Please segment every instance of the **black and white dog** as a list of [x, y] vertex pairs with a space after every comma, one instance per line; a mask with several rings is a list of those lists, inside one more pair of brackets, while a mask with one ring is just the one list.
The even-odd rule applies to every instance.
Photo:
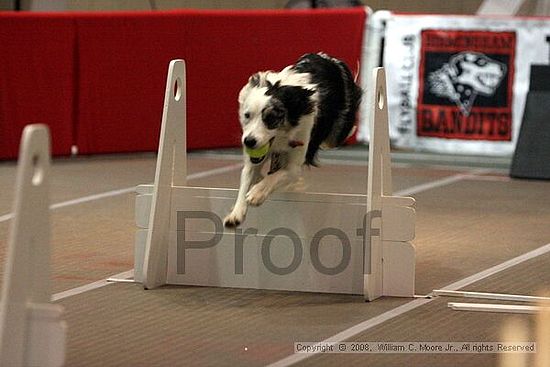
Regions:
[[[239, 116], [243, 132], [242, 136], [244, 165], [241, 175], [239, 193], [234, 207], [224, 220], [225, 227], [236, 227], [244, 220], [248, 205], [260, 206], [273, 191], [297, 181], [301, 176], [302, 165], [316, 165], [316, 154], [320, 147], [335, 147], [341, 145], [354, 130], [356, 115], [361, 99], [362, 91], [356, 83], [350, 70], [344, 63], [323, 53], [303, 55], [295, 65], [289, 66], [279, 72], [259, 72], [251, 76], [248, 82], [239, 93]], [[271, 168], [266, 176], [262, 176], [262, 168], [269, 159]], [[261, 154], [246, 154], [247, 148], [255, 150]]]

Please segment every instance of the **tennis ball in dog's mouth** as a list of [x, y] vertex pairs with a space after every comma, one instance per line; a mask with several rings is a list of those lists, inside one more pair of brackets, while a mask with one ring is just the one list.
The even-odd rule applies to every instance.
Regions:
[[269, 151], [270, 146], [271, 148], [271, 143], [268, 143], [258, 148], [254, 149], [246, 147], [244, 149], [250, 158], [250, 162], [253, 164], [259, 164], [263, 162]]
[[258, 148], [254, 149], [248, 147], [244, 147], [246, 152], [250, 157], [253, 163], [259, 162], [266, 156], [268, 152], [270, 147], [269, 143], [266, 144]]

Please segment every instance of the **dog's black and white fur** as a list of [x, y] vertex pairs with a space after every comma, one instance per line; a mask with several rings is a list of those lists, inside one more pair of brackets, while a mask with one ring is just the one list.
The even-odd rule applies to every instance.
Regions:
[[[243, 131], [242, 138], [243, 146], [254, 149], [270, 144], [269, 152], [263, 157], [250, 158], [244, 151], [244, 167], [242, 171], [238, 197], [232, 211], [223, 221], [227, 227], [236, 227], [244, 220], [248, 205], [260, 206], [273, 191], [296, 181], [300, 178], [303, 164], [316, 166], [316, 153], [321, 146], [335, 147], [342, 144], [353, 131], [362, 91], [356, 84], [349, 68], [341, 61], [321, 53], [303, 55], [295, 65], [289, 66], [279, 72], [259, 72], [251, 76], [248, 82], [239, 93], [239, 116]], [[264, 178], [261, 172], [264, 165], [269, 159], [271, 163], [269, 172]]]

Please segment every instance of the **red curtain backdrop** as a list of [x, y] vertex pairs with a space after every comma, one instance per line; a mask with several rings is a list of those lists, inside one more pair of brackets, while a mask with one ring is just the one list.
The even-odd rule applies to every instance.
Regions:
[[0, 12], [0, 158], [15, 158], [18, 154], [20, 136], [25, 125], [31, 123], [45, 123], [51, 128], [53, 154], [58, 155], [69, 154], [73, 140], [73, 115], [75, 70], [74, 47], [76, 38], [75, 25], [72, 17], [61, 15], [43, 15], [7, 13]]
[[170, 59], [183, 58], [187, 65], [187, 96], [188, 108], [187, 145], [189, 149], [239, 146], [240, 129], [237, 117], [237, 95], [249, 76], [259, 70], [278, 70], [293, 62], [304, 53], [322, 51], [345, 60], [356, 73], [360, 61], [365, 12], [362, 8], [333, 10], [239, 11], [206, 11], [186, 10], [159, 12], [69, 13], [61, 15], [25, 16], [4, 15], [0, 20], [0, 84], [0, 158], [14, 157], [23, 124], [42, 121], [51, 125], [54, 144], [54, 154], [68, 154], [71, 144], [77, 145], [81, 154], [147, 151], [157, 150], [167, 69]]

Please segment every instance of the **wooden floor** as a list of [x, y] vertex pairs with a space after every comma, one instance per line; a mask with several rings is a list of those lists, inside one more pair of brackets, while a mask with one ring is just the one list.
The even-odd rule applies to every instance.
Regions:
[[[337, 365], [400, 366], [496, 366], [498, 356], [493, 354], [339, 354], [309, 355], [293, 353], [294, 342], [332, 340], [391, 342], [426, 341], [499, 341], [499, 331], [503, 322], [512, 317], [523, 319], [533, 326], [534, 317], [450, 311], [447, 307], [448, 298], [383, 298], [367, 304], [356, 296], [194, 287], [168, 287], [146, 291], [138, 284], [108, 284], [104, 279], [133, 269], [134, 217], [134, 186], [153, 181], [155, 155], [133, 155], [53, 160], [51, 185], [54, 300], [65, 307], [69, 329], [66, 366], [290, 366], [332, 366]], [[504, 160], [477, 161], [475, 165], [435, 156], [429, 158], [405, 154], [398, 157], [393, 169], [395, 193], [414, 196], [417, 201], [417, 264], [416, 293], [425, 296], [435, 289], [451, 286], [469, 290], [523, 294], [536, 294], [550, 287], [550, 211], [550, 182], [508, 179]], [[366, 193], [366, 151], [353, 149], [324, 155], [322, 167], [305, 171], [309, 191]], [[191, 186], [238, 187], [239, 157], [228, 151], [190, 154], [188, 165]], [[14, 162], [2, 162], [0, 166], [0, 257], [2, 270], [10, 219], [15, 171]], [[508, 267], [498, 265], [525, 254], [530, 259]]]

